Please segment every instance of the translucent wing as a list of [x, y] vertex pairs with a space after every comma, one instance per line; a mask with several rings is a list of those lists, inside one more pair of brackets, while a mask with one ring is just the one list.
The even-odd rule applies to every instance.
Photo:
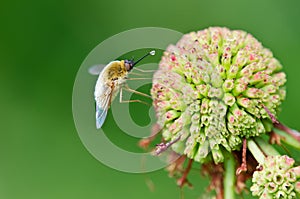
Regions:
[[106, 65], [102, 64], [98, 64], [100, 65], [95, 65], [90, 67], [88, 70], [88, 72], [92, 75], [99, 75], [100, 73]]
[[103, 88], [103, 93], [98, 99], [100, 100], [96, 100], [96, 125], [97, 129], [101, 128], [106, 118], [107, 114], [107, 112], [111, 103], [113, 90], [113, 87], [110, 87], [106, 85], [104, 85]]

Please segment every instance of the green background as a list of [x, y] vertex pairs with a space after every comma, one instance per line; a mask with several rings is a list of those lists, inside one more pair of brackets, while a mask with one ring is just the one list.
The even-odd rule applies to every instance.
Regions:
[[[300, 129], [299, 116], [299, 81], [300, 11], [300, 1], [261, 0], [243, 1], [239, 0], [215, 1], [202, 0], [170, 1], [155, 0], [145, 1], [130, 0], [126, 1], [73, 1], [69, 0], [55, 1], [30, 1], [1, 1], [0, 12], [0, 61], [1, 65], [0, 78], [1, 135], [0, 142], [0, 198], [7, 199], [98, 198], [180, 198], [180, 190], [176, 187], [174, 179], [170, 179], [163, 170], [148, 174], [156, 186], [154, 192], [150, 191], [145, 182], [145, 175], [123, 173], [106, 167], [93, 158], [85, 148], [78, 137], [72, 117], [72, 90], [77, 70], [89, 52], [100, 42], [113, 35], [132, 28], [151, 26], [169, 28], [185, 33], [211, 26], [226, 26], [232, 29], [242, 29], [251, 33], [261, 41], [263, 45], [271, 49], [284, 66], [284, 71], [288, 74], [287, 91], [287, 100], [283, 103], [280, 121], [296, 129]], [[193, 169], [191, 179], [195, 187], [194, 190], [184, 189], [185, 198], [199, 198], [207, 183], [203, 177], [199, 177], [199, 171]], [[133, 149], [137, 146], [131, 141], [115, 135], [119, 133], [111, 132], [114, 141]], [[113, 120], [110, 116], [105, 125], [113, 124]]]

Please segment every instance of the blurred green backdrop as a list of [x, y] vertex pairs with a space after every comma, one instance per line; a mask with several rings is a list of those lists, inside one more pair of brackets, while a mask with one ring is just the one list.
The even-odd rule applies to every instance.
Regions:
[[[27, 1], [2, 1], [0, 8], [0, 64], [1, 118], [0, 158], [0, 199], [42, 199], [121, 198], [180, 198], [180, 192], [173, 179], [169, 179], [165, 171], [158, 171], [149, 174], [155, 185], [155, 191], [151, 192], [146, 185], [144, 175], [122, 173], [104, 166], [91, 156], [82, 144], [77, 134], [72, 117], [72, 90], [77, 70], [88, 53], [100, 42], [113, 35], [132, 28], [149, 26], [169, 28], [185, 33], [215, 25], [228, 27], [232, 29], [242, 29], [251, 33], [261, 41], [263, 45], [271, 49], [276, 57], [281, 61], [288, 76], [288, 92], [280, 118], [284, 123], [296, 129], [300, 129], [298, 113], [300, 112], [299, 99], [299, 78], [300, 68], [298, 63], [300, 40], [300, 1], [294, 0], [254, 0], [250, 1], [230, 0], [224, 1], [220, 0], [210, 1], [199, 0], [173, 1], [162, 1], [158, 0], [146, 1], [131, 0], [125, 1], [73, 1], [69, 0], [55, 1], [44, 1], [31, 0]], [[184, 189], [185, 198], [199, 198], [206, 184], [196, 170], [192, 175], [191, 180], [196, 188], [192, 190]], [[120, 146], [126, 146], [127, 139], [119, 138]], [[108, 126], [112, 118], [108, 118]]]

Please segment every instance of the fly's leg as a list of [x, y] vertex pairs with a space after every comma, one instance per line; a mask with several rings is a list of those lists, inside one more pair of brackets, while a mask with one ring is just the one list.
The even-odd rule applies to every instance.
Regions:
[[145, 97], [151, 98], [151, 96], [141, 92], [134, 90], [130, 88], [126, 85], [125, 87], [124, 85], [124, 88], [126, 91], [134, 93]]
[[[151, 75], [151, 73], [152, 73], [156, 70], [144, 70], [136, 68], [133, 69], [137, 71], [138, 71], [138, 72], [132, 71], [131, 70], [130, 75], [142, 76], [146, 77], [145, 76]], [[140, 72], [142, 73], [137, 73]]]
[[148, 73], [152, 73], [156, 71], [157, 70], [145, 70], [134, 67], [133, 69], [139, 71], [139, 72]]
[[[149, 104], [143, 101], [139, 100], [123, 100], [123, 86], [120, 90], [120, 95], [119, 102], [122, 103], [127, 103], [136, 102], [141, 103], [146, 105], [150, 105]], [[141, 92], [135, 91], [139, 93]], [[131, 88], [130, 90], [132, 90]], [[142, 92], [141, 94], [143, 94]], [[145, 93], [144, 95], [146, 95]]]
[[150, 78], [145, 77], [147, 78], [128, 78], [125, 80], [151, 80], [153, 78], [148, 77]]
[[130, 72], [130, 75], [143, 76], [144, 76], [146, 75], [138, 73], [132, 72]]

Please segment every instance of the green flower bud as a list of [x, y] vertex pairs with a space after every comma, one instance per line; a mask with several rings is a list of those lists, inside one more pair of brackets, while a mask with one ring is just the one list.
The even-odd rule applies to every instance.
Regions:
[[[174, 137], [183, 135], [183, 129], [187, 129], [180, 140], [180, 147], [172, 147], [177, 153], [186, 155], [190, 158], [200, 162], [204, 161], [208, 158], [212, 158], [216, 163], [223, 162], [223, 149], [230, 151], [239, 149], [243, 139], [260, 135], [270, 131], [272, 123], [264, 107], [268, 108], [272, 114], [276, 115], [280, 105], [285, 96], [285, 90], [284, 85], [286, 81], [285, 73], [281, 72], [282, 67], [278, 60], [274, 58], [270, 50], [266, 49], [251, 35], [243, 31], [217, 27], [213, 27], [184, 35], [175, 45], [170, 45], [164, 53], [160, 63], [158, 71], [154, 74], [151, 92], [156, 113], [158, 119], [157, 123], [162, 127], [162, 135], [165, 141], [175, 140]], [[273, 184], [269, 184], [271, 189]]]
[[279, 199], [296, 198], [296, 194], [300, 191], [299, 187], [300, 183], [300, 167], [293, 167], [295, 161], [287, 156], [270, 156], [266, 158], [264, 163], [261, 166], [262, 170], [254, 172], [252, 180], [253, 184], [250, 189], [253, 196], [258, 196], [261, 198], [270, 198]]

